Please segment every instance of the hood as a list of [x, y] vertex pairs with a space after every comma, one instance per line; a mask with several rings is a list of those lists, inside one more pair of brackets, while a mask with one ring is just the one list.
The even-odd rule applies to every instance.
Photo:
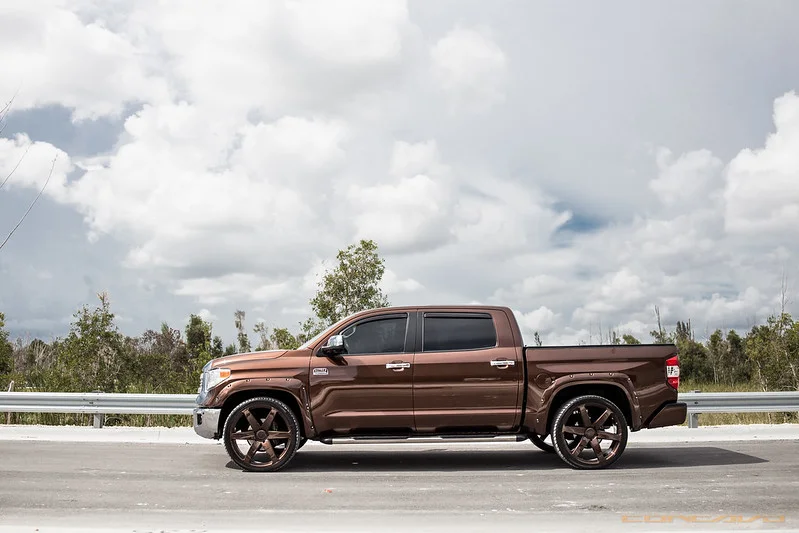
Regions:
[[221, 366], [232, 365], [249, 362], [255, 360], [264, 360], [277, 358], [289, 351], [281, 348], [280, 350], [276, 350], [256, 351], [236, 354], [220, 357], [212, 360], [209, 365], [209, 368], [215, 368]]

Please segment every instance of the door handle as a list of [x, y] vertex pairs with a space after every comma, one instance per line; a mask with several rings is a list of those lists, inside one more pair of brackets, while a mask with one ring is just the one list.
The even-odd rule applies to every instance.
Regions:
[[515, 365], [515, 361], [511, 360], [493, 360], [489, 362], [492, 367], [496, 367], [500, 369], [505, 369], [509, 367], [509, 366], [513, 366]]
[[407, 362], [401, 362], [397, 363], [388, 363], [385, 365], [387, 369], [392, 369], [396, 371], [401, 371], [411, 366], [411, 364]]

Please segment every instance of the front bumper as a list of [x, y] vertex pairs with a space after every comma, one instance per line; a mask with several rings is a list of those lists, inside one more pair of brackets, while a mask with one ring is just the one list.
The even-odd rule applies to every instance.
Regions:
[[210, 408], [196, 407], [193, 411], [193, 425], [195, 433], [204, 438], [213, 439], [219, 438], [219, 421], [221, 409], [214, 409]]

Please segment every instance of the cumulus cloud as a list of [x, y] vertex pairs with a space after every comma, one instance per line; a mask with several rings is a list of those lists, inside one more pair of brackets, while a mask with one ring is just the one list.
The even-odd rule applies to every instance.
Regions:
[[164, 80], [151, 74], [145, 59], [146, 54], [125, 36], [104, 26], [102, 20], [82, 21], [80, 10], [71, 10], [62, 2], [44, 2], [7, 3], [0, 4], [0, 47], [3, 51], [3, 74], [0, 78], [0, 95], [7, 97], [16, 94], [14, 109], [23, 109], [52, 104], [62, 105], [71, 109], [75, 120], [92, 119], [105, 116], [118, 116], [127, 102], [142, 101], [162, 101], [169, 98], [169, 89]]
[[508, 58], [490, 35], [475, 29], [460, 27], [455, 27], [433, 45], [430, 51], [432, 75], [437, 84], [450, 100], [450, 107], [454, 110], [461, 111], [465, 110], [484, 111], [503, 100], [508, 68]]
[[773, 117], [775, 129], [761, 149], [744, 149], [730, 162], [726, 175], [726, 186], [724, 193], [726, 203], [725, 216], [725, 227], [729, 232], [761, 239], [765, 236], [771, 243], [799, 236], [799, 146], [799, 96], [794, 91], [775, 99]]
[[[419, 27], [404, 1], [334, 3], [233, 1], [195, 12], [182, 3], [139, 2], [117, 6], [87, 0], [79, 2], [41, 2], [34, 7], [0, 8], [0, 93], [13, 94], [24, 79], [14, 109], [39, 109], [52, 104], [69, 108], [75, 121], [120, 115], [123, 125], [111, 149], [82, 159], [24, 133], [0, 140], [0, 179], [25, 155], [7, 189], [35, 191], [43, 183], [54, 155], [58, 161], [46, 195], [82, 215], [91, 242], [112, 238], [124, 249], [124, 276], [132, 272], [201, 308], [203, 317], [226, 316], [225, 307], [248, 305], [268, 320], [271, 312], [300, 319], [323, 271], [338, 250], [361, 238], [375, 239], [388, 262], [383, 284], [394, 304], [483, 302], [513, 307], [527, 337], [538, 330], [546, 343], [589, 341], [610, 327], [645, 338], [652, 326], [656, 304], [667, 323], [690, 318], [697, 324], [744, 326], [773, 308], [781, 267], [796, 261], [799, 211], [799, 97], [790, 92], [774, 100], [774, 129], [763, 145], [719, 155], [702, 145], [658, 148], [643, 165], [630, 169], [635, 179], [610, 178], [594, 169], [620, 155], [606, 149], [577, 150], [582, 134], [594, 145], [606, 128], [572, 110], [573, 86], [557, 85], [565, 101], [550, 121], [513, 127], [502, 104], [514, 95], [513, 110], [526, 120], [556, 101], [517, 85], [530, 67], [509, 62], [513, 41], [503, 29], [446, 24]], [[583, 231], [578, 205], [597, 205], [597, 212], [614, 212], [616, 198], [625, 209]], [[589, 187], [567, 196], [552, 183], [568, 178], [573, 183], [601, 182], [606, 194], [595, 198]], [[541, 141], [552, 136], [565, 146], [551, 155]]]

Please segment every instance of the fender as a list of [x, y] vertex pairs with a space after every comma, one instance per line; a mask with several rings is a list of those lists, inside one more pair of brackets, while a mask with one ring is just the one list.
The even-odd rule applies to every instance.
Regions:
[[268, 377], [235, 379], [225, 384], [218, 392], [212, 402], [214, 406], [221, 408], [230, 397], [239, 392], [257, 390], [266, 392], [271, 391], [278, 391], [290, 394], [296, 402], [300, 409], [305, 436], [311, 438], [316, 436], [316, 431], [310, 409], [310, 398], [305, 384], [299, 379], [292, 377], [274, 377]]
[[534, 419], [534, 426], [536, 433], [543, 435], [548, 433], [547, 423], [551, 409], [559, 407], [552, 405], [552, 401], [558, 393], [567, 388], [578, 385], [592, 385], [617, 387], [623, 392], [629, 404], [632, 417], [628, 421], [634, 432], [641, 428], [642, 422], [640, 405], [632, 381], [626, 374], [617, 372], [587, 373], [564, 374], [552, 381], [550, 386], [542, 390], [534, 387], [534, 383], [530, 383], [531, 398], [539, 397], [539, 407], [536, 412], [532, 404], [528, 409], [529, 413]]

